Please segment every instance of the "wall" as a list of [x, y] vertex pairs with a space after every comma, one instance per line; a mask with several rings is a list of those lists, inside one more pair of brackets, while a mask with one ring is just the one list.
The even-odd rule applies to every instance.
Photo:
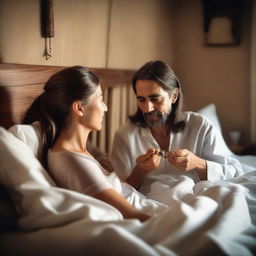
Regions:
[[115, 68], [125, 68], [136, 69], [143, 65], [146, 62], [152, 59], [160, 59], [169, 63], [172, 64], [173, 54], [172, 46], [173, 42], [172, 27], [171, 1], [155, 0], [127, 0], [123, 1], [117, 0], [113, 0], [112, 3], [110, 31], [108, 66]]
[[54, 0], [55, 36], [52, 40], [52, 47], [53, 57], [46, 61], [43, 56], [44, 46], [44, 40], [40, 34], [40, 0], [0, 0], [0, 62], [52, 65], [72, 65], [79, 64], [92, 67], [102, 67], [136, 69], [150, 59], [162, 59], [172, 66], [182, 82], [184, 89], [186, 109], [196, 110], [211, 102], [215, 102], [226, 139], [230, 130], [241, 130], [244, 136], [244, 142], [248, 141], [250, 124], [249, 115], [250, 83], [249, 79], [250, 61], [249, 14], [244, 21], [242, 44], [235, 47], [206, 47], [203, 43], [203, 14], [200, 0], [62, 0]]
[[[45, 42], [40, 33], [40, 0], [0, 0], [1, 5], [0, 22], [0, 57], [2, 62], [32, 64], [55, 65], [72, 65], [79, 64], [94, 67], [108, 67], [133, 69], [138, 67], [150, 59], [160, 58], [169, 62], [171, 61], [171, 50], [172, 39], [170, 31], [171, 24], [170, 13], [170, 1], [166, 0], [129, 0], [124, 1], [116, 0], [54, 0], [54, 10], [55, 36], [52, 40], [52, 57], [47, 62], [43, 55]], [[166, 35], [164, 40], [158, 39]]]
[[250, 115], [251, 119], [251, 136], [252, 140], [256, 145], [256, 1], [253, 1], [252, 6], [252, 15], [251, 34], [251, 66], [250, 70], [251, 84], [251, 93], [250, 91], [251, 97], [250, 96], [251, 101], [251, 111]]
[[72, 65], [76, 64], [87, 65], [95, 67], [104, 67], [106, 60], [107, 25], [108, 17], [108, 1], [102, 0], [93, 1], [75, 0], [54, 0], [54, 10], [55, 36], [52, 40], [52, 57], [47, 62], [44, 56], [43, 58], [45, 40], [41, 37], [40, 22], [40, 0], [1, 0], [0, 29], [0, 47], [1, 61], [9, 63], [39, 64], [48, 65]]
[[248, 9], [245, 9], [242, 26], [242, 42], [239, 46], [221, 47], [208, 47], [204, 45], [203, 20], [203, 11], [201, 1], [195, 0], [188, 1], [184, 0], [174, 1], [173, 11], [174, 27], [182, 29], [176, 29], [173, 49], [175, 67], [176, 72], [183, 84], [186, 108], [195, 111], [209, 103], [215, 103], [222, 126], [224, 134], [227, 140], [229, 139], [228, 132], [232, 130], [238, 130], [242, 132], [244, 143], [249, 140], [250, 118], [250, 39], [250, 13]]

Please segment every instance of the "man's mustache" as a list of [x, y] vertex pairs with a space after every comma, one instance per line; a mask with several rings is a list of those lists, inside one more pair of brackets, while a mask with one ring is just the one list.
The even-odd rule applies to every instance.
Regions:
[[162, 115], [162, 113], [161, 112], [157, 110], [153, 110], [153, 111], [145, 113], [145, 111], [143, 114], [145, 117], [150, 116], [157, 116], [161, 117]]

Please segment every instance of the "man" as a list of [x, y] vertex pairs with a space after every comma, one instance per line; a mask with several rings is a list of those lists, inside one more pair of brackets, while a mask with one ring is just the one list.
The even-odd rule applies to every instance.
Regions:
[[111, 157], [117, 174], [127, 182], [145, 194], [152, 192], [153, 184], [157, 182], [167, 184], [166, 180], [184, 175], [196, 182], [203, 180], [208, 180], [213, 181], [238, 176], [242, 172], [241, 167], [238, 161], [232, 158], [225, 156], [223, 138], [217, 134], [208, 119], [196, 113], [190, 112], [182, 112], [182, 95], [180, 83], [172, 70], [168, 65], [161, 61], [153, 61], [147, 63], [138, 70], [135, 74], [132, 81], [134, 91], [138, 101], [138, 109], [135, 115], [128, 117], [131, 119], [117, 131], [115, 135]]

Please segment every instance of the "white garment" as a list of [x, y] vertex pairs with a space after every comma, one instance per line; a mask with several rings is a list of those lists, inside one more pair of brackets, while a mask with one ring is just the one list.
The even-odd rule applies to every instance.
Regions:
[[58, 186], [92, 196], [107, 189], [114, 189], [125, 198], [131, 204], [137, 209], [153, 216], [168, 208], [168, 206], [147, 198], [125, 182], [121, 182], [118, 176], [114, 172], [110, 173], [105, 170], [96, 160], [88, 156], [73, 152], [65, 151], [54, 152], [50, 150], [48, 152], [48, 165], [50, 174]]
[[48, 153], [48, 163], [49, 171], [51, 175], [57, 184], [61, 187], [69, 189], [92, 196], [93, 195], [102, 191], [111, 188], [115, 188], [120, 194], [122, 189], [120, 183], [121, 182], [117, 183], [115, 177], [113, 177], [106, 171], [93, 159], [88, 156], [73, 152], [67, 151], [62, 151], [56, 152], [49, 150]]
[[[187, 149], [196, 155], [206, 160], [207, 164], [207, 179], [210, 181], [220, 180], [237, 176], [241, 174], [242, 170], [239, 161], [229, 156], [225, 150], [223, 138], [218, 134], [207, 118], [199, 114], [192, 112], [184, 112], [186, 125], [183, 131], [176, 133], [171, 132], [168, 151], [183, 149]], [[125, 179], [130, 175], [136, 165], [136, 158], [141, 155], [146, 153], [149, 148], [160, 148], [158, 144], [152, 135], [150, 129], [139, 127], [129, 121], [116, 132], [114, 139], [111, 159], [115, 170], [119, 176]], [[199, 181], [196, 171], [182, 172], [178, 170], [164, 158], [162, 158], [159, 167], [146, 176], [139, 190], [141, 192], [147, 195], [152, 192], [152, 187], [157, 183], [162, 183], [166, 185], [170, 184], [170, 186], [182, 177], [180, 175], [185, 175], [191, 178], [195, 182]]]

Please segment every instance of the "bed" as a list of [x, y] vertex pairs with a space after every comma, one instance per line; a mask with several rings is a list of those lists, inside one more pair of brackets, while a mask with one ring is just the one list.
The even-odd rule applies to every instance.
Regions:
[[[42, 86], [49, 76], [64, 67], [48, 67], [44, 66], [0, 64], [0, 181], [1, 185], [0, 194], [0, 228], [0, 255], [7, 255], [183, 255], [256, 255], [256, 156], [234, 156], [239, 158], [244, 169], [244, 174], [239, 177], [213, 183], [206, 181], [195, 184], [188, 179], [181, 179], [177, 181], [180, 189], [186, 188], [186, 193], [177, 199], [175, 188], [170, 196], [175, 198], [175, 202], [171, 207], [144, 223], [134, 219], [126, 220], [116, 209], [105, 203], [91, 197], [78, 193], [57, 187], [53, 181], [37, 159], [38, 147], [38, 135], [32, 127], [16, 125], [20, 121], [23, 111], [42, 90]], [[112, 108], [116, 110], [113, 101], [113, 95], [123, 95], [123, 91], [113, 91], [113, 87], [117, 90], [124, 90], [129, 93], [127, 87], [134, 72], [127, 70], [92, 69], [102, 78], [102, 83], [105, 93], [113, 103]], [[109, 134], [111, 117], [106, 120], [105, 127], [105, 136], [98, 134], [91, 138], [92, 143], [106, 151], [111, 148], [110, 142], [113, 131]], [[215, 126], [220, 126], [214, 105], [209, 105], [200, 112], [207, 116]], [[126, 113], [132, 111], [132, 107], [127, 108], [119, 107], [117, 111], [123, 111], [121, 117]], [[115, 120], [116, 127], [126, 120]], [[233, 154], [227, 147], [227, 154]]]

